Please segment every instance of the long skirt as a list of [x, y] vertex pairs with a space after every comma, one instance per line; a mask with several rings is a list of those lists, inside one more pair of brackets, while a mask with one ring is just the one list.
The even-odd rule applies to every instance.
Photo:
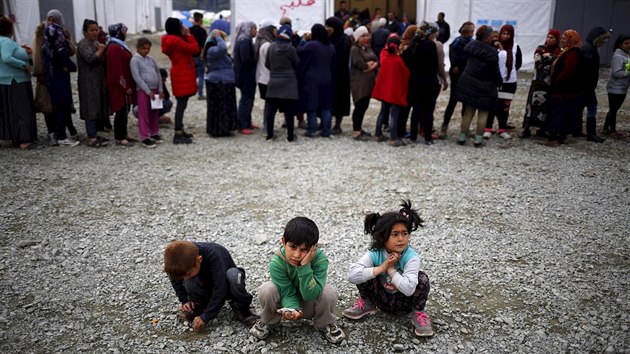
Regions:
[[206, 81], [207, 113], [207, 125], [206, 130], [208, 135], [215, 137], [229, 136], [236, 128], [237, 111], [236, 104], [235, 84], [213, 83]]
[[33, 142], [37, 140], [36, 123], [32, 85], [30, 81], [18, 84], [14, 79], [10, 85], [0, 85], [0, 140], [9, 140], [18, 143], [22, 143]]
[[549, 107], [548, 95], [549, 87], [543, 80], [533, 80], [529, 90], [523, 124], [523, 128], [527, 129], [531, 127], [536, 127], [543, 128], [546, 124]]
[[582, 116], [584, 98], [581, 96], [555, 95], [551, 94], [549, 98], [549, 103], [547, 121], [547, 131], [555, 135], [564, 136], [575, 132], [576, 122], [581, 122], [581, 114]]

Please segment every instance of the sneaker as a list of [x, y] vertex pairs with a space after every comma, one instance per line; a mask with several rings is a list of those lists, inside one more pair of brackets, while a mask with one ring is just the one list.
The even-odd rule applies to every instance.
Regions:
[[156, 147], [156, 143], [151, 139], [149, 138], [145, 138], [147, 139], [142, 140], [142, 145], [147, 148], [154, 148]]
[[373, 139], [377, 142], [383, 142], [388, 140], [388, 138], [386, 136], [382, 135], [378, 136], [375, 136]]
[[163, 140], [160, 135], [155, 135], [151, 136], [151, 138], [156, 144], [160, 144], [163, 143]]
[[67, 139], [59, 140], [58, 141], [58, 145], [74, 147], [78, 145], [79, 145], [79, 141], [77, 141], [71, 138], [65, 138]]
[[479, 147], [483, 146], [483, 137], [480, 135], [475, 135], [474, 141], [474, 145], [475, 147]]
[[502, 138], [506, 140], [511, 139], [511, 135], [505, 131], [502, 132], [501, 133], [500, 131], [499, 136]]
[[251, 309], [247, 309], [247, 311], [243, 312], [233, 309], [232, 309], [234, 316], [235, 319], [243, 324], [248, 327], [252, 327], [257, 321], [260, 317], [256, 315], [251, 312]]
[[267, 338], [272, 330], [272, 326], [266, 324], [261, 320], [257, 320], [251, 328], [250, 327], [249, 333], [255, 337], [261, 340]]
[[356, 320], [360, 319], [364, 316], [374, 314], [378, 312], [378, 308], [369, 301], [370, 300], [365, 300], [359, 297], [356, 302], [353, 306], [343, 311], [343, 316], [350, 319]]
[[175, 134], [173, 137], [173, 144], [188, 144], [192, 143], [192, 139], [188, 138], [183, 135], [179, 135]]
[[488, 139], [493, 136], [493, 131], [491, 130], [486, 129], [483, 134], [483, 139]]
[[465, 133], [460, 133], [457, 141], [459, 145], [464, 145], [466, 143], [467, 139], [467, 134]]
[[427, 314], [423, 311], [413, 311], [411, 314], [411, 321], [414, 327], [415, 327], [415, 331], [414, 331], [416, 335], [422, 337], [433, 336], [434, 333], [431, 325], [431, 321]]
[[186, 131], [182, 130], [182, 135], [188, 138], [193, 138], [193, 134], [187, 133]]
[[200, 100], [205, 100], [206, 98], [206, 96], [202, 96], [204, 95], [200, 96], [197, 96], [197, 99]]
[[342, 329], [338, 327], [335, 323], [333, 323], [328, 325], [324, 328], [318, 331], [322, 332], [326, 340], [333, 344], [337, 344], [343, 341], [346, 337], [346, 336]]
[[55, 133], [53, 132], [48, 134], [48, 142], [49, 146], [59, 146], [58, 140], [56, 137]]

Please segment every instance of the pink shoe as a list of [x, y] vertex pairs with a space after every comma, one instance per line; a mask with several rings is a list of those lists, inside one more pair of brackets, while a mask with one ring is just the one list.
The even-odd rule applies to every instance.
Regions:
[[434, 332], [433, 332], [430, 319], [427, 314], [423, 311], [413, 311], [411, 314], [411, 321], [415, 328], [415, 334], [420, 337], [433, 336]]
[[239, 131], [240, 133], [245, 135], [249, 135], [253, 134], [253, 131], [249, 129], [245, 128], [246, 129], [240, 129]]

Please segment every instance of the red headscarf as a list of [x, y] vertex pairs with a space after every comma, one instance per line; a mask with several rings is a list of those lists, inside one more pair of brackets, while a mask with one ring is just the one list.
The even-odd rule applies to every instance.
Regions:
[[[507, 54], [506, 66], [507, 70], [507, 75], [506, 79], [510, 78], [514, 60], [512, 51], [514, 43], [514, 26], [506, 24], [501, 27], [499, 34], [499, 40], [503, 48]], [[510, 35], [510, 38], [507, 40], [502, 40], [502, 33], [507, 31]]]
[[[563, 32], [562, 37], [566, 38], [566, 45], [562, 49], [561, 53], [558, 58], [559, 59], [564, 55], [572, 48], [581, 48], [582, 42], [580, 37], [577, 31], [573, 30], [567, 30]], [[556, 60], [553, 65], [554, 69], [559, 60]]]
[[556, 41], [554, 45], [548, 45], [546, 41], [545, 42], [544, 49], [544, 53], [549, 53], [554, 55], [557, 56], [559, 55], [561, 51], [560, 46], [560, 40], [561, 34], [559, 30], [555, 29], [551, 29], [548, 33], [547, 36], [551, 35], [552, 36], [556, 39]]

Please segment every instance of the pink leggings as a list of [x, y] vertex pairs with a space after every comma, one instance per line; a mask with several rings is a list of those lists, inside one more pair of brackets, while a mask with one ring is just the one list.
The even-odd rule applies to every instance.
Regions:
[[139, 135], [141, 140], [157, 135], [159, 130], [159, 109], [151, 109], [151, 97], [141, 90], [137, 91], [138, 115], [138, 121]]

